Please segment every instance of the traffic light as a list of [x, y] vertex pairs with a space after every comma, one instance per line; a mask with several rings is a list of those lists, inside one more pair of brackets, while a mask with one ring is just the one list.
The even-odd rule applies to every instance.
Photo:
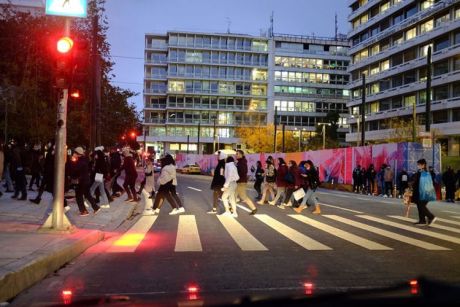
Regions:
[[68, 36], [64, 36], [57, 39], [56, 44], [56, 49], [57, 53], [56, 58], [56, 87], [63, 89], [68, 87], [73, 68], [72, 66], [73, 54], [72, 56], [74, 43], [72, 39]]
[[88, 44], [86, 40], [82, 39], [77, 39], [75, 43], [75, 47], [73, 53], [73, 66], [72, 77], [70, 87], [70, 96], [75, 99], [84, 99], [87, 92], [90, 68], [89, 61], [89, 53]]

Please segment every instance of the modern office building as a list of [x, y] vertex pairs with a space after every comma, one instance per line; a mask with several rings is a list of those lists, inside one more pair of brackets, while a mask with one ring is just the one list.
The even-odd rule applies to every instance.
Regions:
[[351, 129], [346, 138], [349, 143], [359, 141], [359, 121], [357, 117], [361, 100], [362, 75], [365, 75], [366, 100], [365, 107], [365, 137], [367, 142], [382, 142], [392, 137], [395, 132], [392, 119], [397, 118], [409, 121], [413, 116], [415, 106], [416, 122], [419, 126], [419, 131], [424, 131], [425, 114], [428, 45], [432, 48], [432, 62], [431, 113], [432, 121], [431, 128], [440, 140], [447, 145], [449, 155], [459, 155], [460, 117], [460, 1], [456, 0], [347, 0], [352, 11], [348, 18], [352, 28], [347, 37], [352, 43], [349, 54], [352, 58], [352, 63], [349, 68], [351, 78], [349, 87], [351, 99], [348, 105], [351, 116], [350, 121]]
[[305, 143], [314, 135], [317, 127], [329, 111], [336, 111], [341, 114], [339, 131], [345, 139], [348, 95], [345, 87], [348, 80], [347, 67], [349, 63], [347, 38], [342, 39], [283, 35], [260, 37], [228, 33], [222, 34], [171, 31], [166, 34], [145, 34], [144, 110], [144, 134], [139, 140], [159, 152], [198, 152], [198, 144], [200, 153], [209, 153], [218, 148], [235, 148], [241, 145], [235, 134], [237, 126], [263, 126], [274, 123], [275, 106], [278, 110], [278, 125], [285, 125], [287, 130], [298, 130], [297, 135]]
[[0, 0], [0, 9], [1, 11], [3, 5], [11, 5], [11, 8], [17, 11], [25, 13], [29, 13], [33, 15], [39, 16], [45, 14], [45, 0]]
[[[308, 144], [309, 138], [315, 135], [319, 123], [325, 122], [324, 118], [328, 112], [336, 112], [340, 113], [338, 135], [342, 145], [345, 140], [345, 133], [349, 131], [347, 123], [348, 113], [346, 104], [349, 98], [346, 86], [349, 80], [347, 69], [350, 59], [347, 55], [349, 44], [346, 37], [337, 38], [287, 35], [275, 34], [270, 41], [271, 49], [269, 93], [269, 105], [277, 108], [278, 119], [277, 123], [285, 126], [287, 130], [295, 130], [295, 136], [300, 138], [303, 145]], [[272, 122], [273, 115], [269, 114]]]
[[236, 148], [239, 142], [235, 135], [235, 128], [242, 125], [254, 126], [267, 124], [268, 38], [245, 35], [180, 32], [169, 32], [165, 35], [145, 34], [144, 123], [144, 136], [140, 137], [141, 142], [145, 138], [147, 146], [161, 152], [173, 152], [210, 153], [216, 148]]

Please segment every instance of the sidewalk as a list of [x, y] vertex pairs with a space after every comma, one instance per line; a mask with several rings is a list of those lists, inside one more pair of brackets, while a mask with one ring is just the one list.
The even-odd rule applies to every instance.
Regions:
[[[45, 221], [52, 209], [52, 201], [50, 193], [44, 193], [41, 203], [37, 205], [29, 201], [19, 201], [11, 198], [12, 193], [4, 193], [0, 200], [0, 303], [7, 301], [35, 283], [41, 280], [78, 256], [88, 248], [104, 239], [104, 232], [115, 231], [136, 209], [136, 204], [124, 202], [126, 194], [111, 203], [111, 209], [101, 209], [96, 216], [90, 208], [90, 216], [81, 217], [74, 199], [70, 200], [71, 210], [66, 213], [67, 217], [77, 229], [73, 234], [60, 234], [39, 233], [37, 230]], [[34, 198], [37, 192], [29, 192], [28, 198]], [[142, 201], [137, 204], [137, 206], [142, 205]]]

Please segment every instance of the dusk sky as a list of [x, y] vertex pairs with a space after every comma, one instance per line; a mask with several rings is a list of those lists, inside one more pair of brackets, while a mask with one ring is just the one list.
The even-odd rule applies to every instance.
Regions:
[[107, 0], [105, 7], [107, 18], [109, 24], [108, 39], [111, 46], [111, 53], [115, 62], [113, 84], [137, 92], [137, 96], [131, 99], [139, 111], [143, 109], [143, 100], [142, 96], [144, 69], [144, 33], [164, 33], [169, 30], [178, 30], [225, 33], [230, 19], [230, 32], [235, 33], [241, 33], [253, 35], [259, 35], [261, 30], [268, 30], [271, 12], [274, 12], [274, 33], [325, 36], [334, 36], [334, 14], [338, 14], [339, 33], [347, 34], [349, 28], [347, 17], [350, 11], [345, 0], [200, 0], [137, 0], [133, 1], [119, 0]]

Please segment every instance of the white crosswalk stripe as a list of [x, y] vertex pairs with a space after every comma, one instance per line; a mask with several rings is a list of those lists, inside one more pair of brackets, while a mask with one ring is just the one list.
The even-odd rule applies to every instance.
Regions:
[[[459, 233], [460, 233], [460, 229], [455, 228], [441, 225], [435, 223], [431, 225], [428, 227], [433, 228], [440, 229], [452, 232]], [[417, 221], [416, 219], [406, 218], [408, 217], [396, 216], [389, 216], [389, 217], [405, 221], [411, 222], [413, 223]], [[438, 219], [439, 221], [439, 218]]]
[[350, 212], [359, 214], [363, 214], [364, 212], [359, 211], [350, 209], [344, 208], [341, 207], [328, 204], [321, 203], [322, 206], [324, 206], [333, 208], [342, 210]]
[[245, 229], [237, 220], [232, 217], [224, 216], [217, 216], [219, 220], [230, 235], [233, 239], [243, 251], [267, 251], [268, 249], [260, 242]]
[[195, 215], [179, 215], [179, 221], [177, 235], [176, 239], [175, 252], [202, 252], [202, 247], [199, 235]]
[[308, 250], [329, 250], [333, 249], [309, 237], [282, 223], [267, 215], [263, 214], [257, 214], [253, 216], [281, 234], [287, 238], [293, 241], [304, 248]]
[[460, 216], [452, 216], [453, 218], [460, 219]]
[[439, 239], [458, 244], [460, 244], [460, 238], [447, 235], [441, 234], [435, 232], [414, 227], [415, 226], [410, 226], [398, 223], [367, 215], [357, 215], [358, 217], [386, 225], [416, 233], [435, 238]]
[[156, 220], [158, 216], [142, 216], [130, 229], [117, 240], [113, 244], [106, 252], [113, 253], [125, 253], [134, 252], [143, 240], [146, 234], [150, 229]]
[[450, 224], [459, 225], [460, 227], [460, 222], [458, 221], [453, 221], [451, 220], [438, 217], [437, 216], [437, 221], [438, 221]]
[[350, 242], [357, 245], [365, 248], [369, 250], [392, 250], [392, 248], [386, 246], [366, 239], [350, 233], [334, 227], [328, 225], [302, 215], [288, 215], [295, 219], [311, 226], [317, 228], [342, 239]]
[[324, 217], [346, 224], [357, 228], [389, 238], [408, 244], [421, 248], [428, 250], [451, 250], [447, 248], [426, 242], [389, 231], [352, 220], [335, 215], [323, 215]]

